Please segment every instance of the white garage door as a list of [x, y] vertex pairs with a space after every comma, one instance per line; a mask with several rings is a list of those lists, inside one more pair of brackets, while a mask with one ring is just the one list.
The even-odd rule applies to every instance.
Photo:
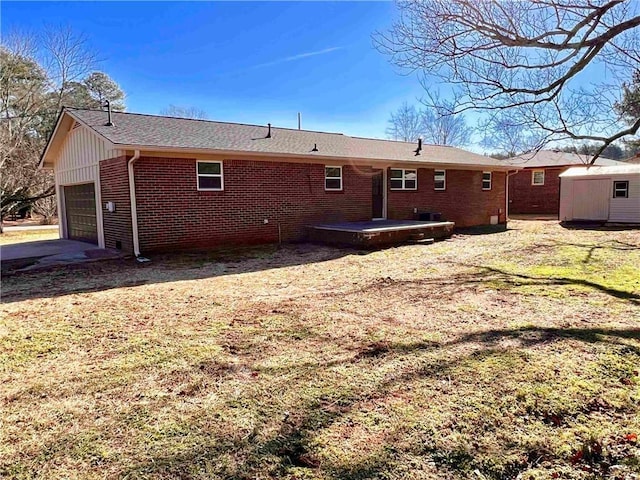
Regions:
[[609, 211], [609, 202], [611, 181], [608, 179], [592, 179], [587, 180], [575, 180], [573, 186], [573, 220], [600, 220], [604, 221], [608, 219]]

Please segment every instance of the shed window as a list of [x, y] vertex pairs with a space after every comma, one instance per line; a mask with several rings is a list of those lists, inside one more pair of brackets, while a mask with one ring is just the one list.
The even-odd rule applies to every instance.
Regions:
[[223, 171], [222, 162], [207, 162], [197, 161], [197, 174], [198, 190], [211, 191], [219, 191], [223, 190]]
[[533, 170], [532, 173], [532, 185], [540, 185], [538, 186], [544, 185], [545, 181], [545, 171], [543, 170]]
[[417, 190], [417, 170], [413, 169], [390, 169], [390, 186], [391, 190]]
[[629, 188], [629, 181], [614, 181], [613, 190], [613, 198], [628, 198]]
[[325, 166], [325, 190], [330, 190], [337, 191], [342, 190], [342, 166]]
[[483, 172], [482, 181], [482, 189], [485, 190], [491, 190], [492, 186], [492, 172]]
[[446, 171], [444, 170], [435, 170], [434, 173], [434, 190], [444, 191], [446, 188]]

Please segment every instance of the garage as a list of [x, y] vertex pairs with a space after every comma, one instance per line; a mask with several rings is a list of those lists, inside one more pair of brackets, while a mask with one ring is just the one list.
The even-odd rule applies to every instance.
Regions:
[[96, 211], [95, 188], [94, 182], [83, 184], [63, 187], [66, 225], [66, 238], [70, 239], [98, 244], [98, 237]]

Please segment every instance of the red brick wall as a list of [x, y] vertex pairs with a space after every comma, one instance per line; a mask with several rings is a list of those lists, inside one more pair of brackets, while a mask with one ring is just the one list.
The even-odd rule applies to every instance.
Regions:
[[565, 170], [565, 168], [545, 168], [545, 181], [544, 185], [532, 185], [532, 169], [525, 169], [510, 177], [509, 180], [509, 212], [515, 214], [558, 214], [559, 210], [559, 193], [560, 183], [559, 174]]
[[418, 191], [409, 191], [388, 190], [388, 219], [415, 219], [414, 209], [424, 212], [441, 212], [444, 220], [456, 222], [456, 227], [464, 227], [489, 224], [491, 215], [499, 215], [499, 223], [505, 222], [505, 172], [493, 172], [492, 179], [492, 189], [487, 191], [482, 190], [482, 171], [452, 170], [446, 170], [446, 191], [434, 191], [434, 170], [429, 168], [418, 168]]
[[278, 241], [278, 224], [280, 224], [282, 241], [301, 240], [305, 234], [304, 225], [328, 222], [369, 220], [371, 215], [371, 169], [345, 166], [343, 170], [343, 192], [325, 192], [324, 187], [324, 164], [314, 164], [236, 160], [224, 160], [224, 192], [197, 191], [195, 159], [143, 158], [134, 164], [137, 202], [140, 247], [142, 252], [212, 247], [222, 245], [254, 244]]
[[[343, 167], [343, 192], [325, 192], [324, 187], [324, 164], [224, 160], [224, 192], [197, 191], [195, 159], [142, 157], [134, 163], [137, 199], [140, 248], [142, 252], [277, 242], [279, 237], [278, 226], [283, 241], [302, 240], [305, 236], [305, 225], [330, 222], [371, 220], [371, 167]], [[499, 215], [500, 221], [504, 223], [505, 173], [493, 172], [492, 191], [482, 191], [482, 171], [447, 170], [447, 191], [433, 191], [433, 169], [419, 168], [418, 173], [418, 191], [388, 191], [388, 219], [414, 219], [414, 207], [420, 211], [441, 212], [446, 220], [454, 221], [458, 227], [489, 224], [491, 215]], [[112, 213], [103, 210], [106, 247], [114, 248], [119, 240], [123, 251], [133, 252], [127, 166], [127, 158], [120, 157], [100, 162], [102, 197], [103, 204], [109, 201], [116, 202], [116, 211]]]
[[[127, 158], [123, 156], [101, 161], [100, 165], [101, 195], [102, 205], [98, 207], [103, 209], [103, 217], [105, 244], [106, 248], [117, 248], [116, 242], [120, 242], [122, 251], [132, 253], [133, 249], [131, 218], [131, 209], [129, 193], [129, 185], [127, 169]], [[104, 204], [111, 201], [115, 203], [116, 212], [109, 212], [105, 209]]]

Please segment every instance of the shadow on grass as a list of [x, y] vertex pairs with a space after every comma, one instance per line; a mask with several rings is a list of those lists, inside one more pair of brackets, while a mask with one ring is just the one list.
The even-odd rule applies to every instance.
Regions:
[[626, 300], [634, 304], [640, 304], [640, 295], [635, 293], [607, 286], [585, 279], [554, 276], [539, 276], [515, 273], [494, 267], [478, 266], [482, 271], [479, 275], [496, 274], [500, 275], [500, 280], [505, 282], [514, 286], [522, 286], [522, 280], [526, 281], [526, 286], [537, 285], [573, 285], [587, 287], [620, 299]]
[[[482, 456], [480, 452], [453, 444], [446, 447], [434, 444], [428, 432], [406, 431], [402, 427], [386, 428], [384, 440], [358, 462], [333, 463], [317, 455], [314, 438], [337, 423], [349, 424], [348, 416], [358, 411], [362, 403], [380, 403], [391, 397], [398, 387], [410, 385], [419, 380], [448, 378], [458, 365], [472, 361], [478, 362], [532, 346], [570, 339], [592, 344], [605, 343], [620, 348], [619, 354], [640, 356], [640, 349], [620, 340], [640, 341], [640, 329], [572, 328], [571, 329], [531, 327], [473, 332], [448, 342], [380, 343], [365, 344], [347, 360], [315, 364], [314, 369], [323, 370], [341, 363], [348, 364], [365, 363], [364, 368], [378, 369], [385, 361], [398, 360], [424, 351], [445, 353], [456, 346], [473, 344], [477, 349], [459, 356], [447, 354], [402, 371], [392, 372], [383, 379], [361, 389], [348, 386], [346, 390], [302, 399], [296, 408], [279, 420], [277, 431], [269, 430], [274, 418], [264, 418], [246, 437], [233, 439], [211, 432], [207, 444], [176, 454], [160, 454], [123, 472], [125, 479], [159, 475], [174, 478], [198, 477], [197, 472], [232, 480], [245, 480], [253, 478], [316, 478], [354, 480], [369, 478], [400, 478], [407, 468], [405, 455], [427, 459], [420, 467], [430, 469], [438, 476], [444, 478], [471, 478], [477, 471], [479, 478], [496, 479], [516, 479], [524, 471], [535, 466], [544, 459], [560, 464], [572, 465], [568, 458], [559, 458], [543, 446], [525, 443], [519, 447], [523, 450], [519, 456], [512, 456], [496, 463]], [[607, 473], [610, 466], [621, 458], [602, 458], [589, 465], [599, 474]], [[600, 402], [584, 406], [582, 413], [588, 415], [597, 407], [598, 415], [602, 415]], [[287, 370], [300, 371], [311, 364], [288, 365]], [[222, 458], [228, 455], [234, 456], [234, 463], [226, 464]], [[553, 410], [547, 418], [562, 416], [563, 412]], [[341, 444], [335, 444], [333, 448], [340, 450]], [[273, 375], [281, 375], [281, 371], [273, 371]], [[574, 467], [579, 470], [585, 466], [581, 464]], [[548, 413], [536, 412], [543, 417]]]
[[572, 242], [567, 242], [554, 240], [550, 240], [544, 243], [536, 244], [526, 247], [526, 251], [533, 253], [551, 251], [558, 247], [572, 247], [586, 250], [586, 255], [582, 262], [582, 263], [586, 264], [590, 263], [595, 252], [599, 250], [608, 251], [628, 252], [640, 250], [640, 244], [635, 244], [627, 242], [623, 242], [618, 240], [610, 240], [597, 244], [588, 244]]
[[465, 285], [477, 284], [491, 285], [496, 282], [515, 288], [526, 286], [560, 286], [571, 285], [585, 287], [640, 306], [640, 294], [604, 285], [590, 280], [557, 276], [541, 276], [510, 272], [500, 268], [474, 264], [467, 264], [451, 262], [452, 265], [474, 269], [471, 272], [434, 278], [429, 278], [421, 280], [396, 280], [389, 278], [382, 278], [375, 284], [359, 289], [365, 291], [373, 286], [380, 289], [407, 288], [418, 288], [424, 286], [434, 286], [451, 287], [458, 289]]
[[638, 224], [631, 224], [627, 225], [621, 224], [615, 224], [611, 225], [601, 221], [578, 221], [574, 222], [560, 222], [560, 226], [569, 230], [584, 230], [607, 231], [620, 231], [635, 230], [639, 229]]
[[302, 243], [301, 244], [271, 245], [204, 252], [194, 252], [153, 255], [150, 263], [139, 263], [132, 259], [127, 259], [53, 267], [32, 272], [15, 272], [10, 275], [3, 276], [2, 303], [8, 303], [36, 298], [47, 298], [71, 294], [103, 291], [115, 288], [130, 287], [149, 284], [201, 279], [254, 272], [329, 261], [351, 255], [366, 255], [373, 251], [346, 247], [341, 248]]
[[485, 235], [498, 233], [502, 233], [509, 230], [515, 230], [504, 224], [499, 224], [497, 225], [487, 225], [472, 227], [459, 227], [455, 228], [454, 233], [464, 235]]
[[[70, 294], [102, 291], [115, 288], [130, 287], [149, 284], [209, 278], [326, 262], [351, 255], [366, 255], [376, 250], [364, 250], [323, 246], [308, 243], [280, 245], [275, 245], [214, 251], [156, 255], [151, 257], [152, 262], [140, 264], [132, 259], [53, 267], [44, 271], [16, 273], [3, 277], [2, 301], [6, 303], [35, 298], [47, 298]], [[447, 283], [451, 279], [465, 283], [478, 283], [488, 281], [488, 274], [501, 275], [505, 282], [516, 284], [522, 281], [542, 285], [580, 285], [598, 290], [616, 297], [638, 303], [640, 296], [593, 282], [574, 278], [533, 276], [513, 273], [488, 266], [455, 264], [480, 270], [476, 273], [458, 277], [444, 276], [430, 283]], [[612, 250], [621, 253], [640, 250], [640, 245], [616, 240], [611, 240], [595, 244], [564, 242], [560, 240], [550, 240], [526, 247], [526, 252], [537, 253], [561, 247], [576, 247], [585, 250], [585, 258], [582, 263], [589, 263], [597, 250]], [[505, 225], [456, 230], [466, 235], [481, 235], [504, 232]]]

